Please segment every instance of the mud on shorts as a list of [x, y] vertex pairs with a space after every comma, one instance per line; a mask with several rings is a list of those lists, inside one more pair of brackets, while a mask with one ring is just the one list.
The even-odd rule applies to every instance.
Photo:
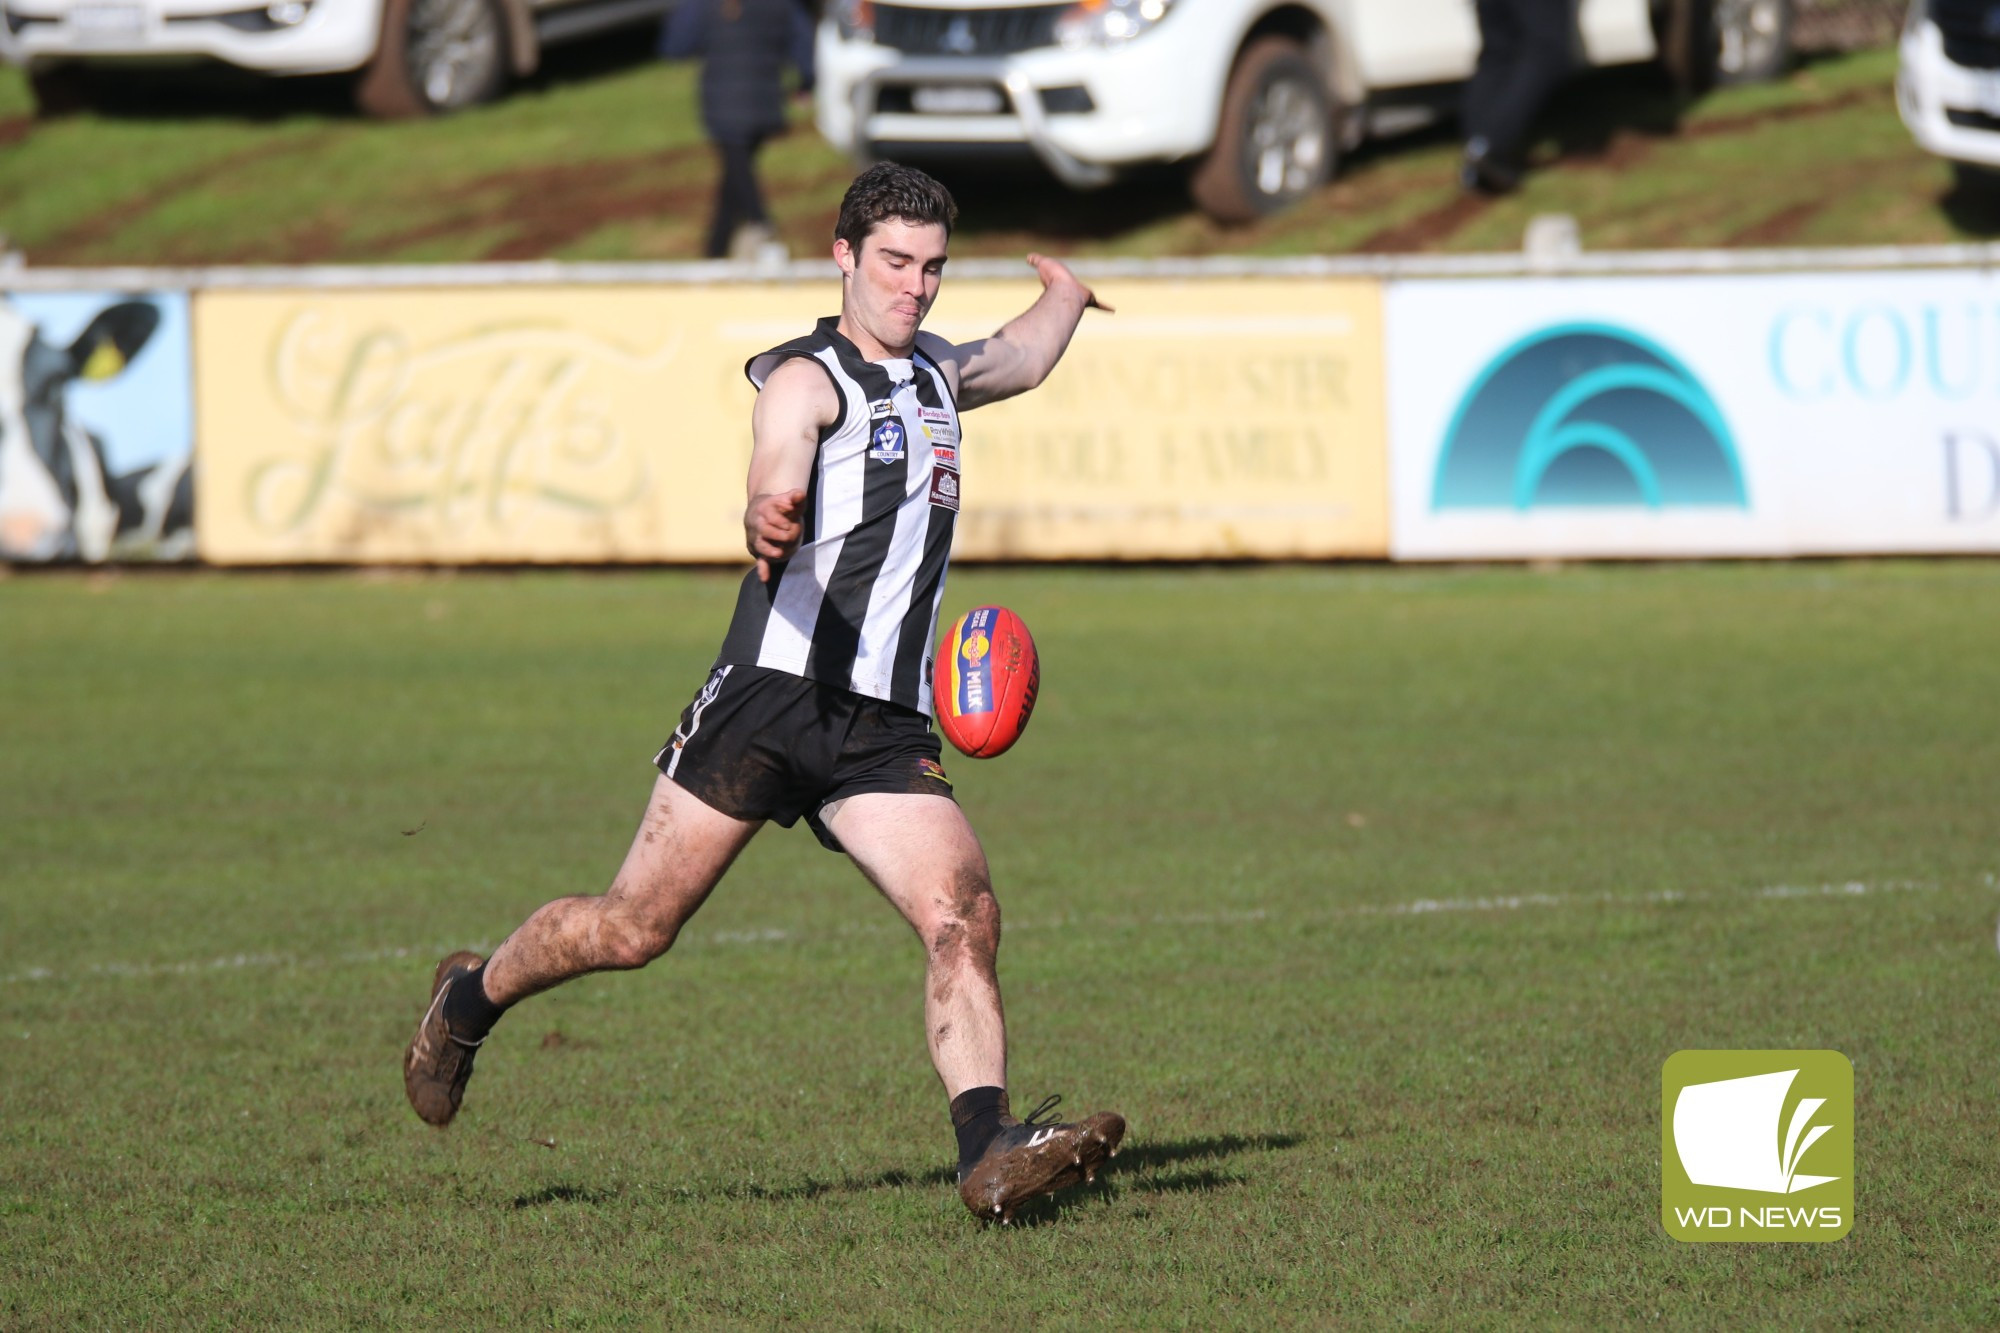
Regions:
[[789, 829], [803, 815], [820, 842], [831, 851], [844, 850], [819, 817], [827, 803], [857, 794], [882, 793], [954, 796], [941, 762], [941, 743], [922, 712], [780, 671], [744, 665], [717, 666], [682, 715], [673, 737], [653, 761], [666, 776], [715, 809], [742, 820], [772, 820]]

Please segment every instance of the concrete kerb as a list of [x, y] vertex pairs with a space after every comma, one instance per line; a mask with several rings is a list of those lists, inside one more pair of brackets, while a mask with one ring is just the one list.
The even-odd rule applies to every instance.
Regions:
[[[1377, 279], [1562, 277], [1827, 272], [2000, 268], [2000, 242], [1927, 246], [1583, 252], [1554, 259], [1514, 251], [1457, 255], [1335, 255], [1282, 258], [1216, 257], [1076, 260], [1075, 271], [1092, 280], [1126, 277], [1175, 279], [1344, 277]], [[628, 263], [531, 263], [274, 267], [206, 267], [12, 268], [0, 273], [0, 288], [17, 292], [98, 290], [417, 289], [522, 286], [688, 285], [818, 283], [837, 275], [828, 258], [771, 265], [730, 262]], [[1029, 276], [1020, 260], [958, 259], [950, 267], [954, 279], [1003, 279]]]

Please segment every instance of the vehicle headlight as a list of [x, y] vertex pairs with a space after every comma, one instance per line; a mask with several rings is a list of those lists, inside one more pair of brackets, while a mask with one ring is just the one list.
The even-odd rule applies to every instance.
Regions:
[[1055, 36], [1062, 47], [1069, 48], [1118, 45], [1144, 33], [1161, 21], [1171, 9], [1174, 0], [1081, 0], [1064, 11], [1055, 26]]
[[873, 0], [836, 0], [832, 10], [838, 34], [844, 39], [872, 43], [874, 36], [875, 17]]

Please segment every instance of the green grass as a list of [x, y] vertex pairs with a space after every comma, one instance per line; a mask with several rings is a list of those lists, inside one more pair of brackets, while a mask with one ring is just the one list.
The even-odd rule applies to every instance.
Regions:
[[[378, 124], [357, 117], [334, 82], [215, 92], [162, 91], [114, 102], [98, 113], [37, 122], [21, 74], [0, 69], [0, 230], [37, 265], [453, 261], [489, 259], [686, 259], [699, 255], [717, 171], [697, 123], [693, 66], [635, 60], [615, 43], [554, 54], [549, 69], [496, 104], [428, 123]], [[1457, 144], [1449, 128], [1364, 146], [1333, 183], [1297, 209], [1247, 228], [1221, 228], [1191, 211], [1179, 176], [1168, 171], [1081, 196], [1042, 178], [949, 174], [965, 208], [956, 253], [1011, 256], [1041, 244], [1074, 255], [1288, 254], [1515, 249], [1535, 213], [1570, 212], [1590, 249], [1793, 244], [1931, 243], [2000, 235], [2000, 210], [1953, 191], [1947, 166], [1917, 149], [1893, 108], [1894, 51], [1818, 59], [1775, 85], [1719, 91], [1686, 108], [1646, 69], [1602, 71], [1578, 82], [1549, 111], [1537, 169], [1520, 195], [1497, 202], [1465, 198], [1454, 184]], [[796, 255], [822, 254], [852, 166], [818, 137], [800, 106], [790, 135], [767, 147], [761, 164], [775, 222]]]
[[[996, 1231], [972, 1223], [946, 1182], [951, 1136], [922, 1048], [918, 948], [887, 906], [801, 829], [762, 836], [669, 956], [640, 974], [585, 979], [522, 1006], [495, 1033], [458, 1124], [438, 1135], [404, 1106], [396, 1065], [439, 953], [499, 937], [546, 897], [600, 888], [617, 864], [650, 782], [647, 760], [700, 678], [734, 597], [724, 574], [15, 575], [0, 587], [0, 1326], [1040, 1326], [1975, 1326], [2000, 1319], [1991, 1040], [1997, 986], [1992, 664], [2000, 650], [2000, 564], [1886, 563], [1555, 570], [962, 571], [947, 610], [1000, 599], [1035, 627], [1047, 671], [1036, 723], [1014, 754], [951, 769], [990, 850], [1009, 927], [1002, 959], [1017, 1097], [1123, 1109], [1133, 1131], [1106, 1184]], [[1858, 1223], [1830, 1246], [1678, 1245], [1658, 1228], [1660, 1065], [1678, 1048], [1835, 1047], [1856, 1066]]]

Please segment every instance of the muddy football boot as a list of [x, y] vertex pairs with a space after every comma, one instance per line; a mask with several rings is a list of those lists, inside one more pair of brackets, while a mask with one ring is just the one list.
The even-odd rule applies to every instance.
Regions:
[[1021, 1203], [1082, 1183], [1092, 1182], [1105, 1161], [1116, 1156], [1126, 1126], [1122, 1115], [1101, 1111], [1077, 1123], [1055, 1123], [1054, 1110], [1061, 1097], [1052, 1095], [1023, 1121], [1009, 1118], [978, 1160], [960, 1172], [959, 1193], [971, 1213], [985, 1221], [1007, 1223]]
[[432, 1003], [420, 1023], [405, 1056], [405, 1092], [418, 1117], [438, 1128], [446, 1127], [458, 1111], [480, 1042], [464, 1042], [452, 1037], [443, 1013], [444, 1001], [449, 988], [485, 962], [479, 954], [462, 951], [444, 958], [435, 972]]

